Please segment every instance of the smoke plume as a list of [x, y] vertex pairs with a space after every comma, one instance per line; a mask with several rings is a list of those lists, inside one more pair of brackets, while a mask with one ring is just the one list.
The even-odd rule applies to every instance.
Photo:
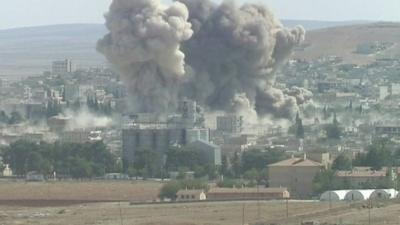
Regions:
[[178, 90], [182, 76], [184, 75], [184, 55], [180, 50], [180, 43], [188, 39], [192, 36], [193, 32], [191, 28], [191, 24], [187, 22], [188, 16], [188, 10], [184, 4], [177, 2], [173, 3], [169, 8], [164, 7], [158, 0], [114, 0], [111, 5], [109, 13], [106, 16], [106, 25], [110, 32], [102, 39], [98, 43], [98, 51], [104, 54], [111, 63], [123, 74], [130, 91], [132, 104], [137, 111], [146, 112], [163, 112], [171, 107], [176, 107]]
[[163, 112], [176, 106], [180, 98], [187, 97], [197, 101], [211, 111], [223, 111], [254, 114], [261, 118], [270, 115], [281, 118], [290, 118], [298, 111], [298, 103], [296, 97], [289, 95], [274, 87], [276, 70], [288, 57], [294, 48], [304, 40], [305, 30], [301, 27], [286, 29], [265, 6], [257, 4], [245, 4], [238, 8], [233, 1], [224, 1], [220, 6], [208, 0], [183, 0], [175, 1], [170, 8], [163, 7], [157, 0], [114, 0], [106, 17], [109, 34], [99, 41], [98, 48], [124, 75], [133, 95], [132, 101], [139, 111]]

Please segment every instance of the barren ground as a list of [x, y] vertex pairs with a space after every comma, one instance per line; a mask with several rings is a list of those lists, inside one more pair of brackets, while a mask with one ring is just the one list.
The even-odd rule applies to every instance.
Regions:
[[[156, 225], [242, 225], [243, 217], [246, 224], [261, 221], [268, 222], [265, 224], [285, 224], [290, 225], [299, 224], [303, 221], [313, 220], [335, 224], [359, 225], [368, 223], [369, 209], [364, 207], [366, 203], [351, 204], [342, 202], [332, 204], [331, 210], [328, 203], [299, 201], [290, 201], [288, 205], [289, 218], [286, 218], [286, 202], [282, 201], [256, 202], [211, 202], [176, 204], [160, 204], [132, 205], [128, 202], [154, 198], [157, 194], [160, 187], [160, 183], [150, 182], [120, 182], [114, 183], [106, 182], [54, 183], [8, 183], [0, 182], [0, 225], [34, 224], [49, 225]], [[371, 224], [380, 225], [385, 224], [389, 225], [400, 224], [400, 206], [397, 201], [382, 203], [375, 203], [375, 207], [371, 211]]]

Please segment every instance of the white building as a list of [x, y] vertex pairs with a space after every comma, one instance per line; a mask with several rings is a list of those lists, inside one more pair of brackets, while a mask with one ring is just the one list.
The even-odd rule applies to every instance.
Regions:
[[5, 166], [5, 170], [4, 168], [2, 175], [3, 174], [4, 177], [9, 177], [13, 176], [13, 173], [11, 169], [7, 163]]
[[390, 95], [389, 88], [388, 86], [380, 86], [379, 89], [379, 99], [382, 100], [383, 100]]
[[391, 95], [400, 95], [400, 83], [392, 83], [391, 86]]
[[345, 197], [345, 200], [350, 201], [362, 201], [370, 199], [371, 195], [375, 190], [371, 189], [366, 189], [364, 190], [353, 190], [348, 192]]
[[392, 199], [396, 198], [399, 192], [394, 189], [377, 189], [379, 190], [375, 190], [371, 195], [370, 198], [373, 199], [385, 200]]
[[204, 191], [205, 190], [179, 190], [176, 195], [177, 197], [177, 199], [176, 200], [180, 202], [187, 201], [202, 201], [206, 200], [206, 195]]
[[349, 190], [335, 190], [331, 191], [327, 191], [322, 194], [320, 198], [320, 201], [340, 201], [344, 200], [347, 193], [351, 191]]

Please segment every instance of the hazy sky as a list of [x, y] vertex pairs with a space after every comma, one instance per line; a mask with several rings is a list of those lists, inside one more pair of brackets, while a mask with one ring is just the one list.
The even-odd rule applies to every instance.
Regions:
[[[111, 0], [1, 0], [2, 4], [0, 8], [0, 29], [41, 25], [73, 23], [103, 23], [103, 15], [107, 10]], [[275, 13], [279, 17], [283, 19], [322, 20], [331, 21], [358, 20], [375, 20], [400, 21], [400, 0], [259, 0], [255, 2], [262, 2], [267, 4]], [[239, 2], [247, 2], [244, 0], [239, 0]], [[170, 0], [163, 0], [167, 2]]]

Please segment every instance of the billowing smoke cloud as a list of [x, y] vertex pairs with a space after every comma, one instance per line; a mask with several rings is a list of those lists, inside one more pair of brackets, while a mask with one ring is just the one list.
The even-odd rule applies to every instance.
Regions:
[[313, 96], [313, 93], [310, 91], [304, 88], [294, 86], [294, 87], [285, 90], [284, 93], [290, 96], [291, 96], [295, 97], [298, 105], [301, 105], [311, 100]]
[[272, 13], [265, 6], [254, 4], [246, 4], [239, 8], [231, 1], [225, 1], [220, 5], [216, 5], [207, 0], [179, 0], [188, 6], [191, 13], [189, 20], [193, 25], [195, 32], [193, 38], [184, 43], [184, 51], [187, 57], [187, 64], [191, 67], [188, 87], [184, 90], [184, 94], [206, 105], [212, 110], [235, 111], [244, 111], [237, 106], [244, 106], [256, 111], [260, 118], [270, 114], [276, 117], [292, 117], [298, 109], [296, 99], [273, 87], [275, 79], [274, 72], [288, 57], [294, 48], [304, 40], [304, 28], [298, 27], [291, 30], [284, 28]]
[[193, 32], [191, 28], [191, 24], [187, 22], [188, 16], [188, 10], [184, 4], [177, 2], [173, 3], [169, 8], [164, 7], [158, 0], [114, 0], [110, 7], [110, 11], [106, 16], [106, 25], [110, 32], [102, 39], [98, 43], [98, 50], [105, 55], [110, 62], [123, 74], [131, 92], [132, 103], [137, 111], [146, 112], [163, 112], [171, 107], [176, 107], [178, 90], [180, 81], [184, 73], [184, 54], [179, 50], [181, 42], [187, 40], [192, 36]]
[[262, 118], [268, 115], [286, 118], [292, 117], [298, 110], [296, 97], [286, 94], [281, 90], [274, 88], [275, 78], [274, 74], [277, 69], [288, 57], [294, 48], [304, 40], [304, 28], [286, 29], [266, 7], [256, 4], [248, 4], [238, 7], [231, 1], [225, 1], [221, 5], [217, 5], [208, 0], [178, 0], [169, 8], [162, 7], [157, 0], [114, 0], [106, 17], [109, 34], [99, 41], [98, 49], [124, 74], [134, 96], [132, 101], [139, 111], [163, 112], [176, 105], [180, 98], [187, 97], [197, 101], [211, 111], [248, 112]]

